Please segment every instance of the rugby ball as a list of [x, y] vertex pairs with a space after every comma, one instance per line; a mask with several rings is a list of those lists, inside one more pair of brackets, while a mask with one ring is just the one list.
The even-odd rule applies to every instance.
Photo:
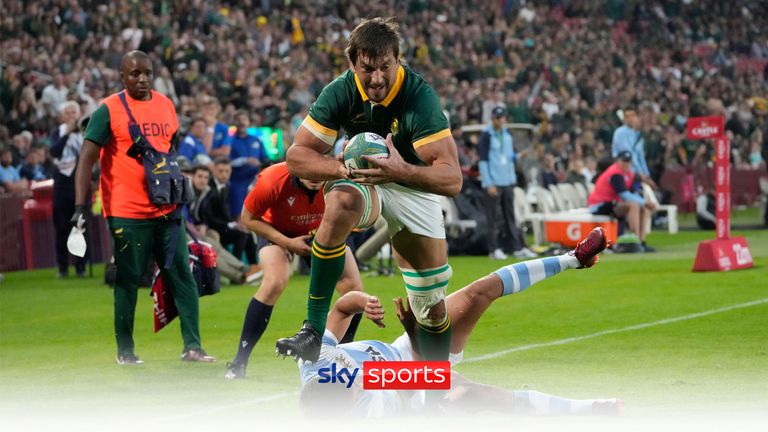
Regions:
[[377, 134], [369, 132], [364, 132], [358, 134], [351, 138], [343, 152], [345, 166], [351, 171], [359, 169], [367, 169], [372, 167], [369, 163], [362, 158], [362, 156], [368, 156], [372, 158], [387, 158], [389, 155], [389, 151], [385, 143], [385, 139]]

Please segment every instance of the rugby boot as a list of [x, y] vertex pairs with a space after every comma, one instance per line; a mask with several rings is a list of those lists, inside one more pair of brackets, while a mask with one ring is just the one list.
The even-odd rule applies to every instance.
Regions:
[[309, 322], [305, 320], [303, 326], [295, 336], [279, 339], [276, 344], [276, 351], [277, 355], [290, 356], [296, 360], [300, 359], [304, 361], [308, 361], [313, 363], [317, 361], [319, 357], [321, 345], [321, 336], [312, 326]]
[[589, 268], [593, 266], [598, 262], [599, 258], [598, 254], [604, 250], [608, 244], [603, 227], [596, 227], [581, 241], [579, 242], [574, 250], [569, 253], [574, 256], [575, 256], [581, 265], [579, 268]]

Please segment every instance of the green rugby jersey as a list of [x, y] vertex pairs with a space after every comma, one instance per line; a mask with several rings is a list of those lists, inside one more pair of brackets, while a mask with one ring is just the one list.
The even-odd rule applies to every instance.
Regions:
[[425, 165], [414, 149], [451, 135], [447, 121], [442, 111], [437, 93], [417, 74], [401, 64], [398, 68], [396, 80], [386, 98], [379, 104], [371, 102], [353, 71], [349, 69], [325, 87], [310, 109], [302, 125], [317, 137], [332, 146], [340, 129], [344, 129], [350, 138], [358, 133], [373, 132], [385, 137], [388, 133], [392, 133], [394, 146], [406, 162], [416, 165]]

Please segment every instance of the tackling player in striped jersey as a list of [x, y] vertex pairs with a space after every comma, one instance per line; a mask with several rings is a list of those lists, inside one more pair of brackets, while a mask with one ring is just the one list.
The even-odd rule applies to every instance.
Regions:
[[[425, 396], [423, 391], [363, 390], [361, 380], [355, 380], [353, 385], [320, 383], [318, 371], [335, 363], [340, 367], [362, 369], [365, 361], [401, 361], [420, 360], [413, 312], [406, 309], [400, 297], [395, 301], [398, 318], [407, 331], [391, 344], [375, 340], [368, 340], [349, 343], [337, 343], [355, 314], [362, 312], [379, 326], [383, 326], [384, 310], [378, 299], [357, 290], [340, 297], [329, 314], [319, 359], [316, 363], [299, 362], [302, 384], [301, 407], [315, 414], [347, 415], [373, 417], [386, 417], [424, 409]], [[449, 295], [445, 301], [453, 327], [449, 360], [453, 366], [461, 362], [465, 345], [479, 319], [496, 299], [523, 291], [534, 284], [568, 269], [592, 267], [598, 261], [598, 255], [607, 245], [603, 228], [595, 228], [573, 251], [564, 255], [527, 261], [506, 266]], [[445, 407], [467, 411], [491, 411], [547, 415], [584, 414], [618, 415], [623, 403], [617, 399], [592, 399], [576, 400], [549, 395], [535, 391], [513, 391], [473, 382], [452, 371], [452, 388], [439, 403]]]

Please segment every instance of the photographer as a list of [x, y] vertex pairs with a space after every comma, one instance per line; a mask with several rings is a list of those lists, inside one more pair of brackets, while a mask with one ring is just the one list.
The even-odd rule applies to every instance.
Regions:
[[[89, 119], [88, 117], [80, 118], [81, 112], [78, 103], [74, 101], [66, 101], [59, 106], [60, 118], [61, 123], [50, 132], [50, 153], [54, 160], [55, 169], [53, 176], [54, 181], [53, 190], [53, 219], [55, 231], [55, 240], [56, 260], [58, 268], [58, 277], [63, 278], [67, 277], [70, 258], [66, 243], [71, 226], [70, 221], [75, 209], [75, 186], [74, 175], [83, 141], [83, 132]], [[85, 257], [76, 257], [75, 269], [77, 277], [84, 277], [85, 265], [88, 259], [88, 250]], [[89, 237], [90, 231], [86, 230], [85, 235]]]

